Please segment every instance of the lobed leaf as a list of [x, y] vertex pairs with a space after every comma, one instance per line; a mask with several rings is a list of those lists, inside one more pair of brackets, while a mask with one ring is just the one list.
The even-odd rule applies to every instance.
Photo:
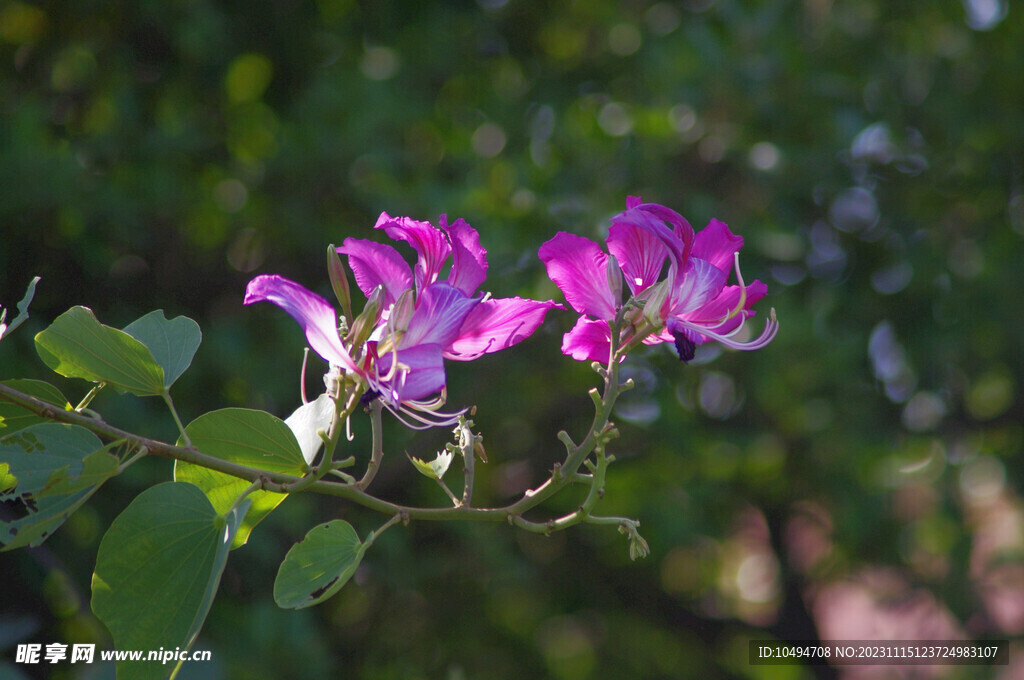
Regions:
[[334, 520], [317, 526], [310, 530], [302, 540], [290, 549], [280, 567], [274, 585], [274, 600], [282, 608], [300, 609], [320, 603], [335, 594], [354, 574], [363, 557], [368, 544], [361, 542], [353, 527], [343, 520]]
[[190, 423], [185, 429], [195, 448], [205, 453], [225, 460], [268, 471], [292, 474], [301, 473], [305, 468], [305, 459], [293, 432], [282, 420], [264, 411], [240, 408], [226, 408], [201, 415]]
[[51, 534], [107, 480], [118, 473], [118, 461], [94, 434], [78, 426], [55, 423], [44, 423], [25, 428], [0, 439], [0, 529], [0, 542], [5, 550], [39, 545]]
[[[92, 609], [110, 630], [117, 650], [188, 648], [194, 642], [212, 605], [234, 536], [249, 506], [248, 499], [225, 515], [218, 514], [201, 490], [189, 483], [167, 482], [145, 490], [115, 519], [101, 541], [92, 582]], [[116, 674], [120, 680], [158, 680], [171, 672], [173, 668], [152, 662], [118, 661]]]
[[165, 318], [163, 310], [155, 310], [124, 327], [124, 331], [145, 345], [164, 372], [164, 387], [169, 388], [191, 364], [202, 339], [202, 334], [197, 322], [183, 315], [170, 320]]
[[[202, 415], [187, 426], [186, 431], [194, 447], [207, 454], [231, 462], [268, 471], [300, 476], [306, 471], [305, 459], [294, 434], [283, 421], [266, 412], [239, 408], [227, 408]], [[251, 484], [246, 480], [196, 465], [178, 461], [175, 465], [174, 477], [176, 481], [190, 482], [203, 490], [215, 510], [225, 512]], [[235, 535], [233, 548], [246, 544], [253, 527], [282, 502], [287, 495], [261, 490], [250, 494], [252, 506]]]
[[162, 395], [165, 391], [164, 371], [147, 346], [126, 332], [101, 324], [87, 307], [76, 306], [61, 315], [46, 329], [35, 336], [36, 346], [41, 359], [53, 370], [63, 376], [107, 383], [122, 392], [129, 392], [138, 396]]
[[[0, 401], [0, 437], [4, 437], [30, 426], [51, 421], [36, 414], [16, 404], [5, 401]], [[1, 384], [65, 410], [71, 410], [71, 406], [64, 396], [56, 387], [43, 381], [27, 379], [4, 380]]]
[[[231, 507], [241, 494], [249, 488], [250, 483], [246, 480], [200, 466], [177, 460], [174, 467], [174, 480], [180, 482], [188, 482], [200, 488], [206, 496], [215, 510], [222, 513]], [[245, 545], [253, 528], [284, 500], [288, 495], [268, 491], [258, 490], [251, 493], [247, 498], [251, 503], [251, 507], [239, 526], [232, 543], [232, 549]]]

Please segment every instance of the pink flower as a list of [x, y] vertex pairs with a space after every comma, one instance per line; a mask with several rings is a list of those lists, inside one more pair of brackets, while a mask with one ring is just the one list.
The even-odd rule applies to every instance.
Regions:
[[[449, 225], [444, 214], [440, 218], [441, 228], [405, 217], [393, 218], [383, 213], [375, 226], [392, 238], [407, 242], [418, 254], [414, 270], [392, 246], [348, 237], [336, 251], [347, 256], [357, 284], [368, 298], [376, 295], [379, 303], [369, 336], [357, 346], [358, 338], [342, 339], [335, 310], [326, 300], [296, 283], [276, 275], [258, 276], [248, 284], [244, 304], [268, 300], [288, 312], [303, 328], [311, 348], [330, 363], [365, 382], [369, 393], [380, 397], [394, 413], [400, 411], [425, 425], [448, 424], [451, 415], [434, 413], [443, 404], [445, 383], [444, 358], [467, 361], [514, 345], [533, 333], [551, 307], [562, 307], [556, 303], [514, 298], [493, 299], [475, 293], [487, 275], [486, 251], [480, 246], [478, 232], [461, 218]], [[444, 280], [438, 280], [449, 257], [453, 262]], [[426, 412], [439, 417], [431, 418], [420, 415]], [[442, 397], [427, 400], [440, 392]]]
[[[627, 323], [619, 347], [636, 340], [648, 344], [672, 341], [681, 360], [692, 360], [696, 346], [712, 339], [735, 349], [752, 350], [768, 345], [779, 328], [773, 312], [762, 334], [756, 340], [742, 341], [734, 339], [754, 312], [748, 308], [766, 294], [766, 286], [757, 280], [746, 286], [739, 271], [738, 252], [744, 240], [733, 234], [725, 224], [715, 219], [697, 234], [680, 214], [661, 205], [643, 203], [639, 197], [628, 197], [626, 210], [613, 218], [606, 242], [610, 258], [595, 241], [561, 231], [539, 249], [539, 255], [552, 279], [564, 293], [568, 302], [581, 315], [575, 327], [564, 335], [562, 352], [578, 360], [595, 360], [605, 363], [611, 360], [611, 324], [620, 313]], [[637, 309], [623, 310], [621, 295], [623, 274]], [[729, 273], [735, 267], [739, 285], [726, 285]]]

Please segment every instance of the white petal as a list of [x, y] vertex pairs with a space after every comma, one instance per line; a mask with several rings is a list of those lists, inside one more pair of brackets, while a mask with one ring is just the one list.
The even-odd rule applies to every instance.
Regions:
[[293, 432], [298, 442], [306, 463], [311, 465], [323, 442], [317, 432], [321, 430], [328, 431], [334, 412], [335, 406], [333, 399], [326, 393], [320, 395], [317, 399], [300, 407], [289, 416], [284, 422]]

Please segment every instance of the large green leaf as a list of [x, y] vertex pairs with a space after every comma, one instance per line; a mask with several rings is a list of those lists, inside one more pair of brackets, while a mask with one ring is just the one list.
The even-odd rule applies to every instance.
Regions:
[[[203, 491], [216, 511], [223, 512], [230, 508], [237, 499], [250, 485], [249, 481], [206, 468], [177, 460], [174, 467], [174, 480], [194, 484]], [[251, 506], [234, 537], [232, 548], [240, 547], [246, 543], [253, 528], [285, 499], [288, 495], [259, 490], [251, 493], [248, 498], [251, 502]]]
[[[0, 400], [0, 437], [6, 436], [29, 426], [50, 421], [35, 414], [19, 405], [9, 402]], [[51, 384], [42, 381], [27, 379], [4, 380], [1, 384], [66, 410], [70, 410], [71, 406], [61, 392]]]
[[197, 323], [188, 317], [180, 316], [170, 320], [165, 318], [163, 310], [156, 310], [142, 317], [125, 327], [124, 331], [144, 344], [149, 349], [157, 363], [164, 369], [164, 387], [168, 389], [189, 366], [202, 340], [202, 333]]
[[274, 599], [281, 608], [305, 608], [316, 604], [332, 596], [352, 577], [361, 561], [368, 544], [361, 542], [353, 527], [343, 520], [334, 520], [317, 526], [310, 530], [304, 538], [290, 549], [280, 567], [274, 585]]
[[46, 329], [35, 336], [37, 351], [44, 362], [56, 372], [67, 377], [81, 378], [95, 382], [106, 382], [120, 391], [142, 396], [160, 395], [165, 392], [164, 371], [145, 344], [123, 331], [101, 324], [87, 307], [76, 306], [61, 315]]
[[[283, 421], [266, 412], [237, 408], [227, 408], [202, 415], [187, 426], [186, 431], [194, 447], [204, 453], [235, 463], [268, 471], [300, 476], [308, 469], [294, 434]], [[206, 468], [179, 461], [175, 465], [175, 480], [191, 482], [204, 491], [217, 512], [225, 512], [250, 485], [248, 481]], [[257, 490], [250, 497], [252, 506], [235, 536], [234, 547], [244, 545], [253, 527], [282, 502], [287, 495]]]
[[298, 443], [290, 428], [280, 419], [264, 411], [240, 408], [227, 408], [200, 415], [185, 428], [194, 447], [204, 453], [226, 460], [268, 471], [293, 474], [298, 470], [306, 469], [305, 461]]
[[[208, 613], [220, 581], [234, 535], [248, 507], [248, 499], [225, 517], [215, 511], [201, 490], [189, 483], [168, 482], [149, 488], [138, 496], [113, 522], [101, 541], [92, 582], [92, 609], [110, 630], [117, 650], [146, 650], [187, 648], [194, 642]], [[158, 663], [121, 661], [117, 665], [117, 677], [122, 680], [159, 680], [175, 669]]]
[[4, 466], [0, 503], [0, 541], [4, 550], [38, 545], [55, 530], [110, 477], [118, 473], [118, 459], [110, 454], [95, 435], [81, 427], [55, 423], [45, 423], [26, 428], [0, 439], [0, 466]]

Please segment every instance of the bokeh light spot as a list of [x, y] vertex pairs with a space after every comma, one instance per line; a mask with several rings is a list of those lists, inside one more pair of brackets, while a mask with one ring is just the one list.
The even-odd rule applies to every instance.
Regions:
[[497, 156], [504, 148], [507, 140], [504, 130], [496, 124], [492, 123], [484, 123], [477, 128], [472, 136], [472, 146], [475, 152], [478, 155], [484, 158], [491, 158]]
[[831, 222], [837, 228], [846, 232], [857, 232], [864, 231], [875, 225], [880, 217], [877, 203], [871, 192], [861, 187], [853, 187], [840, 193], [833, 202], [829, 212]]
[[609, 32], [608, 40], [609, 46], [612, 52], [620, 56], [628, 56], [633, 54], [638, 51], [642, 44], [642, 37], [638, 28], [632, 24], [626, 23], [614, 25]]
[[986, 455], [979, 457], [965, 465], [960, 475], [960, 489], [964, 496], [970, 503], [978, 505], [990, 503], [998, 498], [1004, 490], [1006, 474], [1004, 464], [996, 458]]
[[73, 46], [65, 49], [56, 56], [51, 72], [51, 83], [56, 91], [66, 92], [75, 90], [84, 86], [91, 81], [97, 70], [97, 63], [95, 57], [91, 51], [81, 46]]
[[1012, 406], [1014, 399], [1014, 382], [1006, 372], [1000, 371], [994, 371], [983, 375], [971, 386], [966, 396], [966, 406], [971, 415], [978, 420], [989, 420], [1003, 414]]
[[778, 165], [781, 158], [781, 154], [778, 148], [774, 144], [767, 142], [759, 142], [750, 149], [749, 156], [749, 162], [755, 168], [762, 171], [770, 171], [775, 169]]
[[913, 277], [913, 267], [908, 261], [902, 261], [894, 265], [875, 271], [871, 276], [871, 285], [879, 293], [888, 295], [897, 293], [903, 290], [911, 281]]
[[987, 31], [996, 27], [1005, 17], [1008, 11], [1008, 5], [1006, 0], [962, 0], [966, 15], [965, 20], [970, 28], [979, 31]]
[[246, 204], [248, 197], [248, 190], [242, 182], [236, 179], [227, 179], [218, 183], [214, 189], [214, 196], [215, 200], [222, 210], [228, 213], [234, 213], [240, 211]]
[[400, 59], [397, 51], [389, 47], [377, 46], [367, 49], [360, 62], [360, 70], [367, 79], [378, 81], [388, 80], [396, 75], [400, 67]]
[[598, 116], [598, 124], [605, 133], [611, 136], [621, 136], [631, 133], [633, 126], [633, 122], [632, 118], [624, 105], [616, 102], [612, 102], [603, 106]]
[[670, 3], [664, 2], [653, 6], [645, 13], [644, 18], [650, 31], [655, 35], [660, 36], [668, 35], [678, 28], [681, 21], [679, 10]]
[[225, 77], [225, 87], [229, 100], [235, 103], [253, 102], [261, 98], [272, 80], [273, 72], [273, 65], [268, 58], [260, 54], [251, 53], [238, 56], [232, 62]]
[[47, 21], [47, 15], [39, 8], [19, 2], [13, 2], [6, 5], [0, 12], [0, 39], [13, 44], [21, 44], [38, 39], [46, 29]]

